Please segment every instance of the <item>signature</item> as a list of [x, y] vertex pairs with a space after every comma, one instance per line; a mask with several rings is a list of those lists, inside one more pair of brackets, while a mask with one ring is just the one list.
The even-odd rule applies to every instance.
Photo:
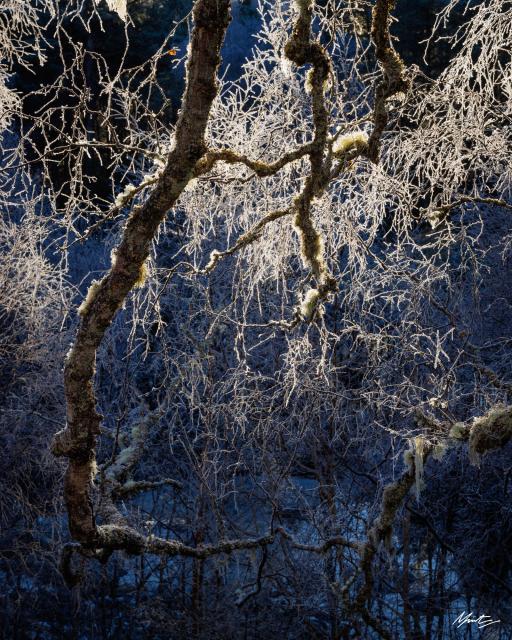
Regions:
[[492, 620], [490, 616], [486, 615], [474, 616], [472, 612], [466, 613], [464, 610], [455, 620], [452, 624], [452, 626], [457, 625], [457, 629], [458, 628], [466, 624], [477, 624], [477, 629], [482, 629], [491, 625], [498, 624], [501, 620]]

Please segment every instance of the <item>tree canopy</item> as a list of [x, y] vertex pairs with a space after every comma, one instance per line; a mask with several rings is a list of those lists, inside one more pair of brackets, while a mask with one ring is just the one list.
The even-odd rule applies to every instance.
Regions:
[[[0, 207], [0, 375], [3, 383], [0, 436], [7, 464], [2, 472], [0, 575], [7, 594], [3, 611], [9, 637], [144, 638], [364, 638], [444, 640], [486, 624], [455, 621], [467, 609], [490, 616], [493, 638], [508, 638], [512, 627], [510, 441], [512, 437], [510, 305], [512, 82], [512, 2], [440, 2], [424, 42], [426, 63], [405, 65], [395, 38], [401, 14], [393, 1], [263, 0], [250, 4], [254, 36], [239, 74], [230, 69], [230, 29], [239, 29], [243, 6], [229, 0], [203, 0], [147, 9], [167, 21], [159, 47], [134, 63], [129, 38], [143, 40], [146, 3], [119, 1], [6, 0], [0, 10]], [[104, 55], [109, 24], [116, 51]], [[34, 85], [15, 83], [36, 70]]]

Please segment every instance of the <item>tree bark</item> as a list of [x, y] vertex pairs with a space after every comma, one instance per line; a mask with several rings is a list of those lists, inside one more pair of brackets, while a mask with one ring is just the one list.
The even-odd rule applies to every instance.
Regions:
[[220, 62], [220, 50], [230, 18], [230, 0], [196, 0], [193, 12], [194, 24], [187, 67], [187, 79], [182, 107], [177, 124], [174, 145], [158, 183], [144, 205], [133, 208], [115, 255], [111, 269], [99, 283], [93, 283], [81, 308], [81, 320], [74, 344], [66, 360], [64, 371], [64, 378], [67, 409], [67, 427], [55, 435], [52, 449], [55, 455], [67, 457], [69, 461], [65, 479], [64, 491], [71, 536], [84, 546], [100, 548], [106, 545], [101, 529], [96, 525], [90, 493], [91, 478], [95, 463], [96, 440], [99, 434], [102, 417], [96, 408], [94, 381], [97, 350], [116, 313], [139, 278], [150, 250], [150, 244], [166, 214], [173, 207], [192, 176], [195, 166], [206, 152], [205, 133], [212, 103], [218, 92], [217, 73]]

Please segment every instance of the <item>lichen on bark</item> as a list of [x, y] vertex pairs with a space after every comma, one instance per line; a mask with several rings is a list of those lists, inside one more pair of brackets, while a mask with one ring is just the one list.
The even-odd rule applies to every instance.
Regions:
[[72, 538], [87, 548], [111, 548], [140, 549], [145, 545], [139, 542], [140, 534], [118, 526], [96, 525], [91, 496], [91, 480], [95, 467], [96, 440], [100, 433], [102, 417], [98, 411], [94, 385], [96, 353], [116, 313], [143, 275], [151, 244], [160, 224], [194, 175], [195, 166], [206, 152], [205, 133], [212, 103], [218, 91], [217, 72], [220, 62], [220, 50], [230, 18], [230, 0], [196, 0], [193, 11], [194, 27], [191, 38], [184, 96], [176, 128], [174, 147], [170, 152], [153, 190], [144, 204], [133, 208], [126, 224], [120, 244], [115, 250], [110, 271], [98, 282], [93, 283], [80, 310], [81, 319], [75, 341], [65, 363], [64, 378], [67, 413], [67, 427], [54, 436], [53, 454], [68, 458], [64, 492]]

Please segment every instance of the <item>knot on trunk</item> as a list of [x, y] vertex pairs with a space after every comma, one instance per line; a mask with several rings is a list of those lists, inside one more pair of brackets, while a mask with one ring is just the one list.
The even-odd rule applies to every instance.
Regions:
[[91, 461], [94, 457], [94, 442], [91, 443], [91, 439], [95, 440], [94, 434], [85, 434], [85, 437], [78, 439], [73, 437], [70, 429], [67, 427], [54, 434], [51, 446], [51, 451], [54, 456], [70, 458], [84, 462]]

